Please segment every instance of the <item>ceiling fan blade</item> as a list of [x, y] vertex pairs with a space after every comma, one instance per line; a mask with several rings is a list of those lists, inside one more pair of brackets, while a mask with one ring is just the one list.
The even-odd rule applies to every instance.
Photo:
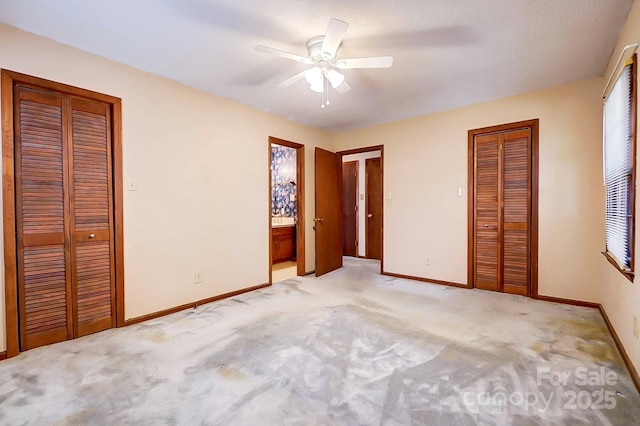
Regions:
[[347, 81], [343, 81], [337, 88], [336, 86], [336, 91], [341, 94], [343, 94], [350, 91], [351, 89], [351, 87], [345, 82]]
[[287, 87], [292, 85], [298, 81], [304, 78], [305, 74], [305, 70], [285, 80], [278, 84], [278, 87]]
[[302, 56], [288, 52], [277, 49], [262, 45], [257, 45], [254, 49], [260, 52], [266, 53], [287, 59], [299, 62], [306, 64], [311, 64], [314, 62], [310, 58]]
[[329, 54], [332, 58], [336, 55], [337, 50], [341, 43], [344, 35], [349, 25], [345, 22], [331, 17], [328, 24], [321, 50], [325, 53]]
[[374, 68], [388, 68], [392, 66], [393, 62], [393, 57], [389, 56], [383, 56], [381, 57], [375, 57], [355, 58], [341, 59], [337, 61], [335, 66], [340, 69]]

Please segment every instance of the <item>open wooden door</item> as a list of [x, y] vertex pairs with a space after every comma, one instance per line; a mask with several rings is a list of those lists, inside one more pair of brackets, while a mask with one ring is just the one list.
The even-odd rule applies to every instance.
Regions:
[[366, 180], [366, 240], [366, 258], [373, 259], [381, 260], [382, 256], [382, 186], [381, 163], [380, 157], [365, 160]]
[[342, 237], [343, 226], [342, 221], [342, 167], [340, 155], [322, 149], [315, 148], [315, 216], [314, 220], [315, 238], [315, 250], [316, 276], [320, 276], [339, 268], [343, 266], [342, 250], [343, 252]]

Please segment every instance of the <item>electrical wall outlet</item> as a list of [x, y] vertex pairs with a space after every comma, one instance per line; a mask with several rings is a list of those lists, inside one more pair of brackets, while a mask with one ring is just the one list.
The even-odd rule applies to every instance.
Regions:
[[432, 264], [432, 260], [430, 256], [427, 256], [425, 260], [425, 264], [430, 266]]
[[194, 274], [194, 282], [197, 283], [202, 283], [203, 279], [203, 275], [201, 271], [196, 271]]
[[633, 334], [636, 339], [640, 339], [640, 332], [639, 328], [638, 319], [635, 315], [633, 318]]

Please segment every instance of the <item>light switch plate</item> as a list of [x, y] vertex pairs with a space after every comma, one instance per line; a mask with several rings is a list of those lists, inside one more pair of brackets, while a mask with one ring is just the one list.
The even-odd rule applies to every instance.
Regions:
[[360, 194], [359, 197], [360, 200], [365, 200], [365, 194]]
[[137, 189], [137, 184], [136, 180], [129, 180], [128, 183], [128, 190], [131, 191], [136, 191]]

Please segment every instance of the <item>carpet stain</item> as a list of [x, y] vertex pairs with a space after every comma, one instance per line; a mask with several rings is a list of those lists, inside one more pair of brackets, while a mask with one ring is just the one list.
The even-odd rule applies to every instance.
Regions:
[[362, 297], [354, 297], [354, 301], [357, 306], [359, 306], [378, 311], [389, 311], [389, 308], [382, 304]]
[[601, 341], [611, 339], [607, 329], [603, 325], [591, 321], [571, 319], [564, 319], [564, 328], [568, 334], [579, 337], [586, 340], [594, 340]]
[[552, 322], [546, 322], [549, 329], [557, 328], [559, 324], [561, 328], [560, 333], [562, 335], [557, 337], [551, 346], [560, 353], [564, 353], [570, 356], [575, 356], [590, 362], [601, 363], [607, 363], [615, 365], [622, 365], [621, 360], [613, 344], [613, 342], [603, 321], [599, 322], [590, 321], [588, 318], [579, 319], [562, 317], [552, 318]]
[[161, 330], [153, 330], [146, 338], [151, 341], [157, 343], [161, 343], [166, 341], [167, 337], [165, 333]]
[[576, 342], [576, 349], [577, 351], [589, 356], [593, 362], [607, 363], [612, 364], [617, 364], [618, 358], [617, 354], [612, 347], [604, 345], [602, 342]]
[[224, 366], [226, 367], [218, 368], [217, 371], [219, 376], [224, 379], [229, 380], [241, 380], [245, 378], [245, 374], [242, 372], [236, 369], [228, 367]]
[[529, 346], [529, 349], [533, 350], [535, 352], [539, 353], [543, 352], [544, 348], [544, 344], [543, 343], [538, 341]]

